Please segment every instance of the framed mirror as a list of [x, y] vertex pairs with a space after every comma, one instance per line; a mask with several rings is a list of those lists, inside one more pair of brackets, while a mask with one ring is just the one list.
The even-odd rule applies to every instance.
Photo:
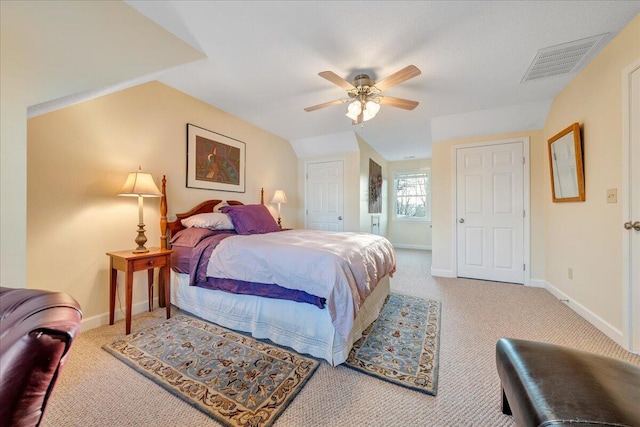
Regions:
[[568, 202], [585, 201], [585, 192], [583, 162], [582, 148], [580, 134], [580, 128], [578, 123], [574, 123], [559, 133], [548, 140], [548, 147], [550, 166], [552, 193], [553, 202]]

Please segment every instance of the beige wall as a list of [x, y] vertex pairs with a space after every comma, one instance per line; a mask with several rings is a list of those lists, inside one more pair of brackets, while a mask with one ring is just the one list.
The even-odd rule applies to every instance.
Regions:
[[516, 138], [521, 137], [529, 137], [530, 172], [531, 240], [530, 248], [531, 258], [531, 279], [541, 284], [545, 274], [544, 253], [544, 240], [543, 236], [544, 228], [544, 212], [542, 208], [546, 194], [550, 194], [548, 188], [550, 184], [546, 161], [546, 144], [541, 130], [461, 139], [434, 143], [432, 149], [432, 239], [433, 255], [432, 262], [433, 270], [437, 272], [453, 272], [454, 267], [453, 242], [455, 232], [452, 227], [453, 207], [452, 175], [453, 171], [452, 158], [452, 146], [456, 145]]
[[0, 285], [11, 287], [22, 287], [26, 286], [27, 184], [27, 107], [44, 102], [131, 79], [203, 57], [201, 53], [122, 2], [92, 2], [0, 1], [0, 68], [0, 222]]
[[[27, 104], [23, 98], [18, 94], [5, 87], [5, 81], [3, 77], [0, 89], [2, 96], [0, 102], [0, 171], [0, 286], [21, 288], [26, 286], [26, 152], [26, 120]], [[4, 66], [1, 73], [4, 77]]]
[[[372, 232], [371, 219], [373, 215], [380, 215], [380, 229], [378, 234], [384, 236], [388, 236], [388, 193], [387, 195], [388, 180], [386, 174], [388, 170], [388, 162], [364, 140], [357, 134], [356, 135], [360, 151], [360, 165], [359, 169], [360, 173], [359, 179], [360, 187], [359, 196], [360, 222], [359, 231], [364, 232]], [[379, 214], [369, 214], [369, 159], [371, 159], [381, 166], [383, 175], [382, 198], [382, 212]]]
[[[622, 328], [622, 203], [610, 204], [606, 203], [606, 191], [613, 188], [620, 189], [622, 181], [622, 120], [621, 75], [622, 69], [640, 57], [640, 14], [555, 98], [544, 128], [545, 141], [574, 122], [579, 122], [582, 130], [586, 193], [586, 201], [575, 203], [552, 203], [548, 190], [543, 200], [546, 219], [545, 233], [546, 237], [545, 252], [546, 282], [567, 296], [573, 306], [579, 305], [610, 326], [618, 334]], [[568, 268], [573, 268], [573, 280], [568, 279]], [[548, 169], [548, 158], [545, 159], [544, 169]]]
[[[206, 199], [234, 199], [249, 203], [258, 203], [260, 188], [265, 187], [265, 198], [268, 203], [275, 189], [285, 189], [289, 200], [282, 210], [283, 221], [288, 226], [297, 226], [298, 199], [296, 195], [298, 184], [295, 155], [288, 142], [248, 123], [158, 82], [151, 82], [28, 120], [27, 179], [27, 286], [67, 292], [80, 301], [86, 320], [98, 315], [98, 324], [106, 319], [108, 308], [108, 259], [104, 252], [133, 248], [137, 221], [137, 204], [133, 198], [116, 196], [128, 173], [137, 169], [138, 165], [152, 174], [158, 184], [163, 174], [167, 175], [169, 215], [181, 212]], [[186, 123], [191, 123], [242, 141], [246, 142], [246, 194], [185, 188], [186, 142]], [[148, 247], [159, 246], [159, 199], [145, 199], [145, 222], [147, 226]], [[146, 300], [145, 275], [138, 273], [135, 278], [134, 303]], [[120, 298], [124, 298], [121, 277], [119, 286]], [[276, 206], [269, 207], [276, 215]]]
[[[357, 232], [371, 232], [371, 216], [368, 212], [368, 181], [369, 157], [382, 166], [383, 174], [387, 168], [387, 161], [365, 141], [359, 135], [355, 134], [358, 146], [358, 151], [344, 152], [320, 156], [303, 157], [298, 160], [298, 193], [300, 197], [300, 206], [298, 221], [302, 227], [305, 222], [304, 198], [306, 193], [305, 185], [306, 181], [305, 177], [307, 164], [312, 163], [342, 160], [344, 165], [344, 207], [343, 220], [344, 231]], [[386, 181], [383, 185], [383, 211], [381, 215], [381, 234], [386, 235], [387, 212], [385, 187]], [[337, 133], [337, 137], [344, 136]]]
[[430, 169], [431, 165], [431, 159], [417, 159], [411, 160], [389, 162], [388, 166], [388, 202], [389, 218], [388, 237], [391, 242], [398, 247], [402, 247], [422, 249], [432, 249], [432, 244], [431, 221], [399, 221], [394, 219], [395, 200], [394, 187], [394, 173], [398, 171], [416, 170], [423, 169]]

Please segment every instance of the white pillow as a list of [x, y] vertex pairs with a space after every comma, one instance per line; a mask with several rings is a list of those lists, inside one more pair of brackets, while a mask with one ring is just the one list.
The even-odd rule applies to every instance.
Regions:
[[228, 214], [217, 212], [205, 213], [195, 215], [181, 220], [182, 225], [188, 228], [194, 227], [197, 228], [205, 228], [215, 230], [233, 230], [234, 228], [233, 224]]

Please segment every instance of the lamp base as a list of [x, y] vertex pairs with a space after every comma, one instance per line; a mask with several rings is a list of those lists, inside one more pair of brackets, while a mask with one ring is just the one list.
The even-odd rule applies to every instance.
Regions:
[[277, 219], [277, 224], [280, 229], [282, 229], [281, 221], [281, 217], [279, 215]]
[[138, 235], [135, 240], [135, 241], [138, 245], [136, 249], [131, 252], [135, 253], [145, 253], [150, 251], [143, 245], [147, 242], [147, 239], [145, 233], [144, 224], [140, 223], [139, 225], [138, 223]]

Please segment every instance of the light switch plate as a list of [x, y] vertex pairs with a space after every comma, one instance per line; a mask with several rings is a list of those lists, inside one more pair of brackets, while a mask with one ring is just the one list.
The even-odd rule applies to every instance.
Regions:
[[615, 188], [613, 189], [608, 189], [607, 192], [607, 203], [617, 203], [617, 189]]

